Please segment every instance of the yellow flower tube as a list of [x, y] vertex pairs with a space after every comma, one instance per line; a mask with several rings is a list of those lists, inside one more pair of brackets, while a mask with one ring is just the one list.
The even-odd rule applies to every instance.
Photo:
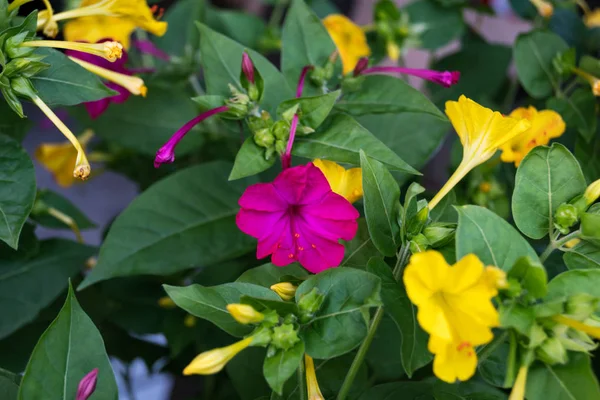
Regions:
[[550, 18], [553, 14], [554, 8], [552, 4], [544, 0], [530, 0], [531, 3], [535, 6], [538, 11], [539, 15], [540, 15], [545, 18]]
[[553, 317], [553, 320], [559, 323], [567, 326], [574, 329], [587, 334], [597, 339], [600, 339], [600, 327], [596, 326], [592, 326], [567, 317], [563, 315], [558, 315]]
[[461, 141], [463, 148], [463, 158], [458, 168], [429, 203], [429, 208], [433, 209], [446, 194], [475, 167], [491, 158], [499, 148], [517, 136], [529, 129], [530, 123], [524, 119], [517, 119], [503, 116], [498, 112], [493, 111], [461, 95], [458, 101], [446, 101], [446, 112]]
[[123, 87], [135, 95], [140, 95], [145, 98], [147, 92], [147, 88], [144, 83], [144, 81], [140, 78], [123, 74], [103, 68], [88, 62], [73, 57], [69, 57], [70, 60], [78, 64], [89, 71], [109, 81], [117, 84]]
[[516, 380], [514, 384], [510, 395], [508, 400], [523, 400], [525, 397], [526, 383], [528, 372], [528, 366], [522, 366], [519, 370]]
[[254, 337], [248, 337], [231, 345], [221, 348], [219, 348], [204, 352], [195, 357], [189, 365], [184, 369], [183, 374], [188, 375], [198, 374], [203, 375], [209, 375], [217, 373], [222, 370], [225, 366], [233, 357], [246, 348], [252, 343]]
[[305, 353], [305, 368], [306, 380], [308, 396], [308, 400], [324, 400], [324, 397], [321, 392], [319, 386], [316, 375], [313, 359]]
[[78, 51], [102, 57], [108, 61], [113, 62], [122, 57], [123, 51], [123, 46], [119, 43], [115, 41], [110, 41], [92, 44], [88, 43], [75, 42], [52, 40], [32, 40], [34, 41], [23, 42], [20, 47], [42, 47], [57, 48]]

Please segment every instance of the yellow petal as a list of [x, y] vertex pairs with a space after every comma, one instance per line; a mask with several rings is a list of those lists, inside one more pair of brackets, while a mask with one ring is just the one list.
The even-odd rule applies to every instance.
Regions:
[[474, 349], [469, 343], [457, 341], [449, 342], [431, 335], [429, 342], [429, 349], [435, 356], [433, 367], [434, 374], [440, 379], [449, 383], [454, 383], [456, 380], [465, 381], [469, 379], [474, 375], [477, 364], [477, 355]]
[[316, 159], [312, 163], [322, 171], [331, 187], [332, 191], [342, 196], [352, 203], [360, 199], [363, 195], [362, 178], [362, 172], [361, 168], [354, 168], [347, 170], [340, 165], [332, 161]]
[[325, 400], [321, 392], [316, 375], [313, 359], [305, 353], [305, 371], [307, 388], [308, 400]]
[[596, 27], [600, 27], [600, 9], [595, 9], [584, 17], [585, 24], [589, 27], [591, 28]]
[[81, 41], [91, 43], [96, 43], [101, 40], [108, 38], [120, 42], [126, 50], [130, 48], [130, 37], [132, 33], [136, 28], [136, 24], [131, 20], [126, 18], [105, 16], [92, 16], [90, 17], [83, 17], [67, 22], [64, 27], [64, 35], [66, 40], [73, 41]]
[[441, 253], [431, 250], [412, 255], [410, 261], [405, 270], [403, 278], [408, 296], [414, 304], [419, 305], [444, 288], [446, 279], [450, 268]]
[[249, 346], [253, 339], [252, 337], [249, 337], [226, 347], [219, 348], [204, 352], [199, 355], [184, 369], [183, 374], [186, 375], [198, 374], [203, 375], [207, 375], [214, 374], [222, 370], [230, 359]]
[[477, 283], [481, 278], [484, 271], [484, 266], [483, 264], [476, 255], [471, 253], [465, 256], [450, 268], [445, 281], [445, 292], [454, 294], [459, 293], [469, 288]]
[[343, 69], [343, 73], [346, 74], [352, 71], [361, 57], [369, 56], [371, 52], [367, 42], [366, 36], [363, 30], [351, 20], [343, 15], [337, 14], [333, 14], [326, 17], [323, 21], [324, 25], [336, 46], [342, 59]]
[[61, 144], [46, 143], [42, 144], [36, 149], [35, 156], [37, 160], [41, 165], [52, 173], [55, 180], [61, 187], [70, 187], [76, 180], [73, 174], [74, 166], [75, 168], [78, 153], [77, 151], [70, 142], [60, 143]]

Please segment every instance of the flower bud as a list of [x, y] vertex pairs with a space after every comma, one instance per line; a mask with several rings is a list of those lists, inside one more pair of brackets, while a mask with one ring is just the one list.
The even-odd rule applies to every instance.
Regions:
[[529, 341], [528, 348], [534, 348], [539, 347], [546, 339], [547, 341], [548, 336], [545, 332], [542, 326], [534, 322], [529, 333]]
[[183, 374], [186, 375], [198, 374], [203, 375], [208, 375], [217, 373], [223, 369], [227, 363], [230, 360], [241, 351], [248, 347], [253, 341], [255, 337], [251, 336], [226, 347], [219, 348], [204, 352], [195, 357], [189, 365], [184, 369]]
[[263, 129], [270, 129], [273, 125], [273, 121], [270, 115], [267, 111], [263, 110], [260, 117], [252, 115], [248, 118], [247, 122], [251, 132], [255, 133], [256, 132]]
[[255, 324], [259, 323], [264, 320], [264, 314], [261, 313], [255, 310], [252, 306], [244, 304], [229, 304], [226, 308], [234, 319], [238, 322], [242, 324]]
[[593, 296], [586, 293], [579, 293], [574, 295], [569, 296], [565, 305], [565, 312], [569, 317], [579, 321], [583, 321], [590, 317], [594, 313], [598, 306], [599, 299]]
[[37, 96], [36, 91], [29, 79], [20, 76], [10, 80], [11, 88], [13, 91], [22, 96], [32, 99]]
[[276, 348], [284, 350], [288, 350], [293, 347], [296, 343], [300, 341], [297, 332], [292, 324], [284, 324], [273, 328], [272, 340], [271, 343]]
[[425, 206], [418, 211], [416, 215], [406, 221], [406, 226], [405, 230], [408, 238], [411, 239], [416, 235], [420, 233], [427, 221], [429, 216], [429, 208]]
[[414, 254], [425, 251], [429, 246], [430, 244], [427, 238], [422, 234], [418, 234], [411, 240], [409, 244], [411, 253]]
[[568, 360], [568, 355], [566, 350], [564, 346], [561, 342], [557, 337], [550, 337], [543, 342], [541, 346], [536, 349], [536, 356], [542, 361], [549, 365], [560, 364], [565, 364]]
[[96, 368], [90, 372], [83, 377], [79, 383], [77, 391], [75, 398], [77, 400], [87, 400], [92, 395], [96, 388], [97, 381], [97, 377], [100, 369]]
[[596, 349], [599, 346], [593, 340], [590, 336], [583, 332], [563, 326], [563, 327], [568, 328], [560, 334], [557, 334], [557, 336], [563, 345], [567, 350], [586, 353]]
[[364, 70], [368, 67], [369, 61], [368, 57], [363, 57], [361, 58], [360, 58], [355, 67], [353, 73], [354, 77], [359, 76], [362, 72]]
[[309, 78], [310, 80], [315, 86], [320, 87], [324, 85], [327, 81], [326, 74], [327, 76], [327, 71], [322, 67], [315, 67], [310, 73]]
[[158, 305], [162, 308], [168, 309], [171, 308], [175, 308], [176, 306], [175, 302], [169, 297], [167, 296], [163, 296], [165, 297], [161, 297], [158, 301]]
[[290, 131], [290, 126], [288, 122], [284, 121], [278, 121], [272, 126], [271, 130], [273, 135], [278, 139], [287, 141]]
[[222, 114], [222, 117], [226, 119], [240, 120], [245, 118], [248, 114], [249, 110], [248, 105], [249, 100], [248, 96], [244, 95], [240, 95], [239, 97], [233, 97], [225, 101], [226, 106], [228, 107], [228, 111]]
[[288, 301], [292, 300], [294, 298], [297, 288], [298, 287], [289, 282], [281, 282], [270, 286], [270, 289], [279, 295], [283, 300]]
[[244, 52], [242, 58], [242, 71], [249, 83], [253, 84], [255, 83], [254, 74], [254, 66], [249, 56], [246, 52]]
[[364, 75], [360, 75], [356, 77], [351, 77], [347, 76], [343, 78], [342, 85], [342, 89], [344, 93], [348, 93], [355, 92], [359, 91], [362, 87], [365, 80], [365, 76]]
[[300, 314], [300, 319], [303, 323], [308, 321], [313, 318], [315, 314], [320, 308], [325, 298], [325, 297], [317, 288], [313, 288], [312, 290], [301, 297], [298, 303]]
[[287, 144], [287, 139], [285, 140], [276, 140], [275, 145], [275, 151], [279, 154], [284, 154]]
[[443, 247], [445, 245], [451, 242], [454, 238], [455, 234], [456, 224], [438, 223], [433, 223], [424, 228], [422, 232], [429, 242], [430, 247], [435, 248]]
[[585, 192], [584, 193], [583, 197], [585, 200], [586, 204], [588, 207], [596, 201], [600, 196], [600, 179], [594, 182], [587, 187]]
[[256, 132], [253, 137], [254, 141], [258, 146], [266, 148], [270, 148], [274, 145], [275, 141], [275, 136], [271, 133], [269, 129], [263, 129], [261, 130]]
[[579, 220], [578, 211], [574, 205], [565, 203], [559, 206], [554, 216], [555, 222], [555, 226], [561, 233], [565, 234], [569, 233], [569, 228], [575, 224]]

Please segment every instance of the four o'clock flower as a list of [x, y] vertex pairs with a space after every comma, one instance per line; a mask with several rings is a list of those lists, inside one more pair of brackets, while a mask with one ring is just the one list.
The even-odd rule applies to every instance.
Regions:
[[[431, 81], [447, 88], [457, 83], [460, 78], [460, 71], [440, 71], [425, 69], [419, 69], [399, 67], [389, 66], [374, 66], [376, 67], [364, 68], [357, 73], [361, 75], [376, 74], [404, 74], [414, 76]], [[360, 62], [361, 67], [364, 65]], [[357, 75], [356, 69], [354, 74]]]
[[239, 204], [241, 208], [236, 217], [236, 222], [241, 231], [258, 239], [257, 258], [263, 258], [271, 255], [271, 261], [278, 266], [284, 266], [297, 261], [310, 272], [317, 273], [329, 268], [336, 267], [340, 264], [344, 256], [344, 246], [339, 243], [339, 239], [350, 240], [355, 236], [358, 227], [357, 220], [359, 213], [345, 198], [333, 192], [323, 173], [311, 163], [286, 169], [272, 182], [256, 184], [248, 187], [240, 199]]
[[99, 370], [96, 368], [90, 372], [83, 377], [79, 383], [76, 395], [75, 400], [88, 400], [95, 390], [97, 382], [97, 378]]
[[360, 58], [371, 54], [364, 31], [350, 19], [343, 15], [337, 14], [333, 14], [328, 16], [323, 20], [323, 24], [327, 30], [331, 38], [335, 44], [342, 60], [344, 74], [351, 72], [355, 67]]

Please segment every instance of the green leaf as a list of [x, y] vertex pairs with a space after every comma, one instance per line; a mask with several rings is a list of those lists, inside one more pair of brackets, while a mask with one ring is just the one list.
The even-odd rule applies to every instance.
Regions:
[[245, 46], [255, 49], [259, 47], [260, 40], [265, 33], [267, 28], [264, 20], [253, 14], [246, 12], [235, 11], [213, 8], [209, 8], [206, 19], [206, 23], [213, 29], [227, 36]]
[[265, 396], [267, 400], [272, 391], [267, 384], [264, 377], [262, 369], [266, 352], [264, 348], [256, 347], [250, 347], [236, 355], [233, 359], [228, 362], [225, 368], [229, 377], [241, 400], [257, 400]]
[[263, 265], [246, 271], [235, 282], [240, 282], [249, 283], [262, 286], [268, 288], [273, 285], [282, 282], [284, 277], [290, 276], [299, 279], [303, 279], [308, 276], [308, 272], [297, 264], [293, 264], [283, 267], [278, 267], [271, 263], [268, 263]]
[[81, 284], [81, 289], [99, 281], [120, 276], [143, 275], [167, 275], [197, 266], [208, 266], [248, 253], [255, 245], [255, 240], [239, 231], [235, 223], [235, 216], [239, 209], [237, 202], [244, 190], [255, 181], [246, 179], [225, 184], [231, 164], [223, 162], [212, 162], [191, 167], [169, 176], [153, 185], [133, 201], [119, 216], [112, 225], [101, 248], [97, 265]]
[[252, 327], [239, 324], [230, 314], [225, 307], [229, 304], [239, 303], [244, 295], [270, 300], [279, 301], [279, 296], [267, 288], [252, 284], [240, 282], [233, 282], [211, 287], [206, 287], [196, 284], [183, 287], [179, 287], [167, 285], [163, 286], [166, 292], [178, 306], [194, 316], [207, 320], [211, 322], [229, 334], [238, 337], [246, 335], [252, 331]]
[[586, 241], [582, 241], [563, 255], [563, 259], [567, 267], [572, 270], [577, 269], [600, 269], [600, 247]]
[[557, 97], [550, 98], [547, 102], [547, 107], [560, 113], [568, 128], [576, 128], [580, 135], [589, 143], [594, 137], [597, 127], [597, 119], [595, 114], [596, 100], [592, 92], [587, 88], [580, 88], [573, 92], [570, 96], [557, 98]]
[[40, 311], [54, 301], [67, 286], [68, 278], [76, 275], [83, 269], [85, 261], [94, 253], [95, 249], [87, 246], [61, 239], [50, 239], [40, 243], [39, 251], [34, 258], [26, 260], [19, 259], [15, 260], [0, 261], [0, 290], [3, 294], [0, 298], [0, 313], [4, 316], [0, 322], [0, 338], [4, 338], [24, 325], [34, 320]]
[[404, 369], [409, 377], [418, 369], [428, 364], [434, 358], [427, 348], [428, 336], [420, 327], [416, 317], [416, 309], [408, 298], [405, 287], [393, 277], [392, 271], [382, 258], [375, 257], [368, 261], [367, 271], [379, 277], [382, 281], [381, 296], [384, 305], [384, 309], [392, 318], [402, 335], [401, 358]]
[[4, 376], [0, 375], [0, 398], [7, 400], [16, 400], [18, 395], [19, 385], [12, 380]]
[[361, 164], [363, 180], [364, 202], [365, 215], [370, 235], [374, 244], [381, 253], [387, 256], [394, 256], [397, 250], [400, 246], [400, 229], [398, 222], [400, 188], [391, 173], [380, 163], [366, 156], [361, 149]]
[[99, 400], [116, 400], [118, 396], [118, 391], [115, 379], [102, 337], [96, 327], [80, 306], [70, 286], [65, 303], [58, 316], [43, 334], [34, 349], [24, 374], [19, 393], [19, 400], [38, 399], [59, 399], [70, 400], [74, 399], [80, 380], [95, 368], [99, 370], [97, 384], [92, 398]]
[[2, 115], [2, 119], [0, 121], [0, 135], [6, 135], [20, 142], [22, 141], [31, 125], [31, 121], [28, 119], [21, 118], [15, 113], [14, 113], [5, 100], [0, 98], [0, 115]]
[[245, 140], [236, 156], [234, 164], [228, 179], [231, 181], [252, 176], [271, 168], [277, 160], [277, 157], [275, 153], [271, 155], [269, 159], [265, 159], [265, 155], [266, 149], [257, 145], [254, 141], [253, 137], [250, 137]]
[[18, 246], [19, 236], [34, 203], [36, 191], [36, 180], [32, 162], [25, 150], [14, 140], [7, 136], [0, 134], [0, 182], [3, 182], [0, 186], [0, 239], [16, 250]]
[[51, 68], [47, 69], [32, 77], [31, 81], [38, 94], [47, 105], [52, 106], [62, 105], [65, 106], [76, 105], [85, 102], [96, 101], [111, 96], [116, 95], [118, 93], [106, 87], [96, 75], [86, 70], [74, 62], [68, 59], [68, 57], [56, 50], [45, 48], [37, 51], [45, 56], [44, 62], [50, 64]]
[[579, 162], [587, 181], [591, 182], [597, 179], [600, 175], [600, 135], [597, 134], [595, 139], [591, 143], [587, 143], [583, 138], [579, 137], [576, 142], [575, 147], [575, 155]]
[[206, 2], [194, 0], [179, 0], [167, 9], [163, 19], [168, 25], [167, 32], [161, 37], [152, 36], [152, 39], [156, 44], [160, 48], [172, 55], [179, 56], [186, 56], [190, 57], [198, 50], [200, 38], [198, 30], [194, 25], [194, 21], [203, 21], [206, 10]]
[[[38, 192], [38, 200], [43, 202], [47, 206], [52, 207], [71, 217], [80, 229], [89, 229], [97, 226], [80, 210], [68, 199], [55, 192], [45, 189]], [[57, 229], [70, 229], [66, 224], [49, 215], [45, 214], [43, 215], [32, 215], [31, 218], [39, 224], [46, 227]]]
[[543, 98], [548, 96], [559, 88], [559, 74], [554, 68], [552, 62], [556, 55], [567, 50], [569, 46], [558, 35], [546, 31], [536, 30], [525, 34], [521, 34], [516, 41], [513, 52], [519, 80], [523, 85], [528, 94], [535, 98]]
[[503, 219], [487, 209], [477, 206], [469, 205], [456, 207], [459, 217], [458, 227], [456, 233], [456, 258], [460, 259], [470, 253], [475, 253], [484, 264], [496, 266], [505, 271], [509, 271], [519, 257], [528, 256], [535, 260], [539, 259], [536, 252], [514, 227]]
[[[207, 87], [207, 93], [213, 95], [221, 95], [229, 98], [231, 94], [228, 85], [232, 84], [241, 90], [240, 78], [242, 55], [246, 49], [238, 43], [214, 31], [202, 24], [197, 24], [200, 31], [200, 48], [204, 70], [204, 76]], [[294, 96], [284, 77], [268, 60], [258, 53], [252, 50], [247, 51], [264, 80], [265, 87], [261, 105], [265, 109], [273, 115], [277, 107], [283, 101]]]
[[281, 395], [283, 390], [283, 386], [288, 379], [294, 374], [303, 360], [304, 354], [304, 342], [299, 341], [295, 346], [287, 350], [279, 349], [271, 356], [265, 357], [263, 369], [264, 376], [273, 391]]
[[539, 363], [534, 364], [530, 369], [527, 377], [526, 394], [527, 400], [587, 400], [600, 398], [600, 391], [597, 380], [592, 370], [589, 356], [581, 353], [570, 352], [568, 364], [562, 365], [557, 364], [552, 366]]
[[544, 297], [547, 293], [547, 281], [548, 279], [546, 271], [538, 259], [532, 259], [528, 257], [522, 257], [516, 261], [513, 267], [509, 270], [507, 275], [509, 279], [514, 279], [520, 283], [521, 287], [536, 299]]
[[[290, 87], [296, 87], [303, 67], [310, 65], [317, 67], [323, 67], [331, 54], [336, 51], [335, 45], [319, 19], [303, 0], [294, 0], [287, 14], [282, 31], [282, 70]], [[313, 95], [322, 93], [320, 88], [314, 87], [308, 79], [304, 88], [305, 95]], [[336, 65], [341, 72], [338, 61]]]
[[420, 0], [409, 4], [405, 9], [408, 14], [411, 24], [425, 24], [425, 30], [420, 36], [423, 48], [433, 50], [442, 47], [460, 36], [464, 31], [466, 26], [463, 20], [462, 12], [461, 8], [456, 8], [444, 7], [431, 0]]
[[384, 315], [377, 329], [372, 342], [369, 348], [366, 358], [371, 373], [369, 374], [374, 381], [393, 381], [400, 380], [405, 376], [405, 372], [401, 358], [403, 337], [399, 330], [395, 321], [390, 317], [389, 313]]
[[521, 232], [532, 239], [540, 239], [554, 231], [554, 214], [560, 205], [583, 193], [586, 187], [586, 182], [576, 158], [561, 144], [553, 143], [551, 147], [543, 146], [536, 147], [528, 153], [519, 166], [515, 179], [515, 187], [512, 199], [512, 209], [515, 223]]
[[480, 360], [478, 366], [478, 371], [486, 382], [497, 387], [505, 387], [504, 383], [506, 379], [507, 365], [507, 361], [509, 357], [510, 344], [505, 340], [499, 341], [495, 340], [490, 343], [483, 346], [481, 351], [486, 351], [487, 356], [484, 360]]
[[286, 301], [283, 301], [279, 298], [276, 300], [265, 299], [248, 296], [241, 296], [240, 303], [249, 305], [259, 312], [263, 312], [267, 311], [272, 310], [276, 311], [281, 317], [285, 317], [291, 314], [296, 315], [299, 313], [297, 305], [294, 303]]
[[356, 116], [368, 114], [378, 114], [412, 112], [412, 113], [429, 115], [444, 121], [448, 121], [446, 117], [440, 111], [428, 98], [419, 91], [411, 86], [403, 80], [396, 77], [381, 75], [366, 75], [360, 90], [353, 92], [345, 93], [335, 106], [338, 110], [346, 112]]
[[381, 281], [377, 276], [360, 270], [349, 268], [340, 268], [336, 269], [330, 269], [310, 277], [298, 287], [295, 298], [297, 302], [306, 294], [314, 288], [318, 289], [319, 293], [325, 296], [324, 302], [312, 321], [301, 329], [300, 335], [306, 345], [306, 353], [316, 359], [327, 359], [347, 353], [359, 345], [367, 333], [367, 324], [363, 312], [369, 308], [381, 305], [379, 293], [381, 288]]
[[413, 174], [419, 173], [405, 162], [377, 138], [350, 116], [343, 114], [337, 114], [326, 121], [317, 132], [306, 136], [296, 137], [292, 153], [297, 156], [313, 159], [317, 158], [326, 159], [340, 163], [347, 163], [360, 166], [360, 150], [364, 151], [368, 156], [384, 164], [391, 169]]
[[366, 220], [363, 218], [358, 218], [358, 229], [357, 233], [353, 239], [345, 244], [345, 256], [344, 260], [340, 266], [353, 267], [351, 268], [365, 269], [370, 258], [372, 257], [381, 255], [374, 244], [370, 236]]
[[[102, 138], [130, 150], [153, 157], [161, 146], [184, 124], [198, 115], [197, 108], [186, 92], [180, 89], [154, 85], [150, 85], [147, 97], [131, 96], [124, 104], [111, 105], [101, 117], [89, 122], [91, 128]], [[204, 141], [202, 124], [199, 124], [189, 132], [177, 147], [176, 156], [182, 156], [196, 150]]]
[[280, 118], [284, 112], [298, 104], [299, 106], [300, 123], [305, 126], [315, 129], [319, 127], [328, 116], [341, 92], [339, 91], [340, 90], [321, 95], [310, 97], [304, 97], [287, 100], [280, 104], [277, 109], [277, 114]]
[[561, 273], [549, 282], [548, 287], [548, 295], [545, 300], [560, 299], [565, 299], [573, 294], [586, 293], [596, 297], [600, 297], [600, 269], [587, 269], [583, 270], [579, 269], [577, 270], [572, 270]]

